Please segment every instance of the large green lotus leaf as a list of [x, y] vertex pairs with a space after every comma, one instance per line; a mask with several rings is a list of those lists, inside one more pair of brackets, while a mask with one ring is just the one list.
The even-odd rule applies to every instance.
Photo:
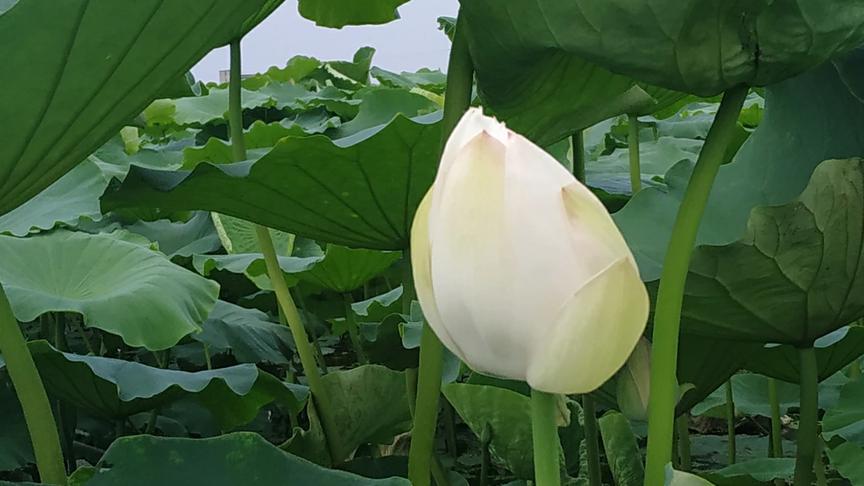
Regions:
[[130, 231], [139, 234], [156, 243], [160, 251], [170, 258], [177, 256], [189, 257], [195, 254], [206, 253], [217, 250], [221, 247], [219, 238], [208, 213], [204, 212], [197, 212], [186, 221], [176, 222], [168, 220], [146, 221], [138, 221], [124, 228]]
[[678, 364], [677, 373], [680, 389], [682, 393], [676, 408], [678, 414], [689, 411], [693, 406], [701, 402], [743, 367], [749, 358], [761, 351], [762, 345], [758, 343], [739, 342], [711, 339], [689, 334], [681, 334], [678, 352]]
[[824, 161], [814, 172], [811, 182], [796, 201], [781, 206], [759, 207], [752, 211], [746, 234], [740, 241], [723, 246], [701, 246], [696, 249], [686, 283], [682, 320], [684, 332], [722, 339], [789, 344], [804, 346], [864, 315], [864, 215], [864, 161], [857, 159]]
[[59, 225], [74, 226], [81, 221], [99, 221], [102, 217], [99, 200], [112, 177], [124, 177], [131, 163], [155, 169], [169, 170], [178, 168], [166, 154], [147, 148], [143, 148], [133, 155], [125, 154], [120, 137], [115, 137], [96, 152], [71, 170], [65, 175], [25, 203], [0, 217], [0, 232], [20, 236], [40, 230], [49, 230]]
[[[328, 129], [337, 127], [341, 123], [339, 117], [331, 117], [325, 112], [316, 110], [312, 112], [305, 112], [293, 120], [285, 119], [279, 122], [267, 123], [257, 119], [244, 133], [244, 139], [248, 159], [256, 159], [265, 154], [267, 149], [275, 145], [279, 140], [288, 136], [301, 136], [311, 134], [322, 133]], [[202, 162], [210, 162], [216, 164], [225, 164], [235, 162], [232, 144], [217, 138], [211, 138], [202, 146], [194, 146], [186, 147], [183, 151], [183, 169], [190, 169]]]
[[[750, 415], [757, 415], [765, 417], [771, 417], [771, 407], [769, 397], [769, 378], [764, 376], [752, 373], [741, 373], [734, 375], [731, 379], [734, 401], [737, 414]], [[838, 403], [843, 390], [849, 381], [843, 374], [836, 374], [819, 384], [819, 404], [822, 409], [829, 409], [835, 407]], [[781, 414], [789, 409], [799, 406], [800, 392], [799, 385], [778, 381], [776, 385]], [[691, 414], [700, 415], [715, 411], [719, 407], [725, 406], [726, 402], [725, 387], [720, 387], [707, 398], [692, 409]]]
[[[767, 87], [763, 121], [743, 146], [733, 161], [721, 168], [713, 187], [697, 238], [697, 245], [725, 245], [737, 241], [745, 234], [751, 209], [757, 206], [784, 204], [796, 198], [805, 188], [815, 167], [824, 160], [864, 155], [864, 106], [851, 94], [829, 63], [798, 77]], [[623, 209], [614, 214], [614, 218], [625, 237], [638, 262], [643, 280], [651, 281], [659, 279], [674, 220], [692, 168], [691, 164], [684, 162], [673, 167], [665, 177], [667, 188], [646, 188], [633, 197]]]
[[635, 435], [627, 418], [623, 414], [613, 411], [605, 413], [598, 421], [599, 428], [610, 469], [616, 485], [625, 486], [638, 486], [643, 484], [644, 470], [641, 453]]
[[149, 0], [96, 2], [74, 0], [57, 3], [38, 0], [20, 0], [0, 11], [0, 57], [4, 63], [0, 78], [4, 93], [0, 99], [0, 129], [6, 141], [0, 148], [0, 214], [10, 211], [52, 184], [101, 145], [126, 122], [140, 112], [152, 98], [212, 49], [249, 30], [280, 4], [281, 0], [216, 0], [189, 2], [168, 2]]
[[762, 486], [774, 484], [773, 480], [780, 479], [785, 483], [793, 481], [795, 463], [795, 459], [791, 457], [762, 457], [754, 459], [750, 459], [727, 466], [703, 475], [718, 486]]
[[377, 67], [373, 67], [370, 72], [371, 76], [383, 85], [410, 90], [416, 88], [420, 88], [427, 91], [442, 94], [446, 88], [446, 75], [439, 70], [431, 70], [426, 68], [422, 68], [415, 72], [404, 72], [399, 73], [393, 72]]
[[379, 444], [390, 444], [394, 436], [410, 429], [411, 416], [408, 404], [408, 396], [404, 372], [398, 372], [379, 365], [365, 365], [350, 370], [329, 373], [322, 378], [333, 409], [334, 429], [340, 439], [331, 448], [335, 455], [334, 461], [338, 463], [348, 459], [360, 445], [368, 443]]
[[545, 146], [610, 117], [625, 113], [651, 113], [674, 103], [685, 95], [647, 85], [637, 85], [633, 79], [616, 74], [584, 58], [570, 54], [559, 46], [560, 40], [576, 34], [579, 28], [571, 24], [561, 39], [542, 15], [542, 9], [535, 3], [558, 4], [559, 11], [568, 2], [531, 0], [467, 0], [462, 2], [461, 12], [478, 83], [478, 91], [486, 106], [490, 108], [513, 129]]
[[830, 447], [825, 449], [831, 464], [841, 476], [849, 480], [849, 484], [860, 484], [864, 483], [864, 448], [854, 443], [840, 440], [836, 440], [829, 443]]
[[103, 209], [147, 207], [168, 211], [195, 209], [205, 209], [233, 216], [308, 238], [353, 247], [392, 250], [407, 248], [411, 222], [417, 206], [434, 178], [440, 146], [440, 115], [433, 114], [422, 118], [408, 119], [399, 115], [386, 125], [363, 131], [345, 139], [333, 141], [324, 136], [290, 137], [283, 139], [266, 155], [256, 161], [224, 165], [199, 164], [192, 172], [165, 172], [133, 168], [122, 184], [116, 186], [103, 196]]
[[398, 114], [410, 118], [431, 113], [440, 109], [441, 107], [427, 98], [403, 89], [389, 88], [377, 88], [363, 95], [357, 116], [332, 131], [329, 135], [335, 139], [342, 139], [390, 122]]
[[313, 21], [319, 26], [335, 28], [339, 28], [349, 25], [384, 24], [399, 18], [397, 8], [409, 0], [299, 0], [299, 11], [302, 16]]
[[[242, 219], [216, 213], [211, 213], [211, 217], [222, 244], [228, 254], [236, 254], [260, 252], [260, 243], [258, 239], [255, 224]], [[293, 235], [273, 229], [268, 229], [277, 255], [282, 256], [291, 256], [293, 252], [295, 239]]]
[[120, 419], [185, 398], [194, 398], [210, 410], [224, 428], [231, 428], [247, 423], [255, 417], [261, 407], [275, 401], [295, 413], [302, 410], [307, 390], [299, 386], [290, 387], [250, 363], [220, 369], [191, 372], [151, 367], [140, 363], [98, 356], [83, 356], [57, 351], [45, 341], [33, 341], [29, 346], [42, 378], [50, 394], [88, 412], [105, 418]]
[[[565, 60], [582, 58], [617, 73], [660, 86], [709, 97], [737, 85], [766, 86], [792, 77], [864, 42], [864, 3], [845, 0], [768, 0], [746, 1], [708, 0], [588, 0], [577, 2], [561, 0], [465, 0], [463, 6], [476, 47], [471, 51], [477, 61], [485, 60], [496, 67], [513, 59], [519, 68], [526, 69], [519, 59], [538, 58], [537, 63], [557, 58]], [[478, 32], [473, 31], [482, 22], [484, 29]], [[542, 70], [538, 74], [553, 77]]]
[[531, 412], [530, 398], [515, 391], [494, 386], [459, 383], [452, 383], [442, 387], [442, 392], [463, 420], [479, 438], [486, 427], [491, 431], [490, 453], [517, 477], [525, 479], [533, 478], [533, 466], [531, 426], [530, 416]]
[[4, 432], [0, 436], [0, 471], [7, 471], [16, 470], [29, 464], [36, 463], [28, 431], [20, 404], [10, 381], [3, 376], [0, 380], [0, 426]]
[[[860, 357], [864, 352], [864, 328], [857, 326], [850, 326], [833, 332], [815, 341], [815, 350], [819, 370], [818, 374], [820, 381], [826, 379]], [[797, 349], [790, 345], [781, 345], [760, 350], [752, 355], [747, 361], [746, 368], [754, 372], [792, 383], [800, 383], [800, 362]]]
[[102, 216], [98, 200], [108, 185], [109, 180], [93, 161], [85, 160], [36, 196], [9, 212], [0, 216], [0, 232], [20, 236], [24, 236], [35, 230], [49, 230], [59, 224], [74, 225], [83, 217], [98, 221]]
[[864, 399], [864, 380], [852, 380], [841, 389], [839, 399], [835, 406], [827, 410], [823, 420], [823, 435], [827, 441], [837, 436], [841, 437], [860, 446], [864, 446], [864, 411], [862, 411], [861, 404]]
[[[695, 139], [663, 136], [640, 144], [640, 156], [641, 164], [640, 169], [641, 179], [644, 186], [659, 185], [656, 181], [664, 175], [675, 163], [685, 160], [695, 162], [701, 149], [703, 141]], [[589, 186], [601, 189], [612, 194], [631, 194], [631, 187], [629, 169], [629, 151], [620, 149], [608, 155], [602, 155], [595, 160], [586, 164], [586, 181]]]
[[317, 263], [309, 270], [298, 275], [301, 280], [313, 283], [337, 292], [348, 292], [362, 286], [365, 282], [387, 270], [394, 263], [400, 259], [400, 253], [361, 249], [353, 249], [331, 244], [326, 247], [324, 259]]
[[15, 316], [21, 321], [28, 322], [47, 312], [74, 312], [82, 314], [85, 324], [121, 336], [127, 344], [157, 350], [170, 348], [183, 337], [198, 330], [217, 300], [218, 284], [174, 264], [164, 256], [145, 247], [104, 234], [91, 234], [57, 231], [48, 234], [22, 238], [0, 236], [0, 279], [7, 293]]
[[157, 484], [164, 486], [182, 486], [204, 484], [212, 486], [234, 486], [246, 484], [262, 486], [304, 485], [327, 486], [409, 486], [409, 482], [403, 478], [370, 479], [342, 471], [327, 469], [285, 452], [267, 442], [262, 436], [249, 432], [239, 432], [206, 439], [165, 438], [144, 435], [120, 438], [111, 445], [98, 465], [94, 476], [81, 486], [150, 486]]
[[193, 334], [192, 338], [209, 346], [212, 352], [229, 351], [238, 362], [245, 363], [269, 362], [275, 364], [290, 364], [293, 353], [292, 349], [294, 345], [290, 331], [286, 326], [271, 322], [265, 313], [255, 309], [249, 309], [219, 300], [202, 326], [202, 332]]
[[[172, 99], [157, 100], [143, 111], [143, 115], [147, 123], [153, 125], [162, 125], [195, 126], [202, 125], [215, 120], [224, 120], [228, 107], [228, 89], [214, 89], [204, 96], [195, 96]], [[263, 93], [243, 89], [241, 93], [241, 106], [246, 109], [269, 105], [273, 103], [272, 98]]]
[[323, 429], [314, 408], [307, 408], [309, 419], [309, 430], [295, 428], [293, 437], [280, 446], [285, 450], [321, 464], [339, 464], [349, 459], [358, 447], [364, 444], [391, 444], [394, 436], [410, 429], [411, 418], [404, 372], [395, 371], [379, 365], [365, 365], [349, 370], [342, 370], [329, 373], [322, 378], [330, 401], [333, 424], [332, 429], [338, 440], [329, 448], [333, 455], [327, 452]]

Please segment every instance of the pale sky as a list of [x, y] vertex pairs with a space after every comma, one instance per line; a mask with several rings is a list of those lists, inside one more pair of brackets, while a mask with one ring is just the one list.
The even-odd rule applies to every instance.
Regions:
[[[290, 57], [300, 54], [316, 57], [323, 60], [349, 60], [360, 46], [370, 46], [377, 49], [372, 64], [392, 71], [413, 71], [422, 67], [437, 68], [445, 72], [450, 44], [445, 35], [437, 29], [437, 16], [455, 17], [458, 9], [458, 0], [412, 0], [398, 8], [401, 18], [388, 24], [371, 26], [349, 26], [342, 29], [331, 29], [317, 26], [299, 15], [296, 0], [286, 0], [283, 4], [244, 38], [241, 48], [244, 75], [262, 71], [273, 65], [283, 66]], [[191, 69], [196, 78], [203, 81], [217, 81], [219, 71], [229, 67], [228, 47], [213, 50]]]

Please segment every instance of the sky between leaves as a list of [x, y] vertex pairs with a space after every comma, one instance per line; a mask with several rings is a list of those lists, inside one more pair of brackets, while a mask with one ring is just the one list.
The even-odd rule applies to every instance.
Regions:
[[[243, 73], [263, 72], [272, 65], [282, 66], [290, 57], [300, 54], [327, 60], [336, 59], [350, 59], [357, 48], [369, 45], [377, 50], [373, 63], [378, 66], [393, 71], [413, 71], [423, 67], [445, 71], [449, 49], [449, 42], [443, 34], [437, 30], [437, 17], [442, 16], [455, 16], [458, 9], [458, 0], [414, 0], [399, 7], [400, 19], [385, 25], [359, 26], [349, 26], [342, 29], [321, 28], [298, 14], [296, 0], [288, 0], [245, 37], [242, 45]], [[229, 61], [228, 47], [224, 47], [208, 53], [192, 70], [196, 78], [205, 82], [218, 80], [220, 70], [228, 69]]]

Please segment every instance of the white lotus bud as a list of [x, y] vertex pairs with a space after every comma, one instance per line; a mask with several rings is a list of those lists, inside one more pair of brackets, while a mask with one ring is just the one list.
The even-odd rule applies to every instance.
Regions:
[[417, 210], [412, 229], [412, 262], [419, 301], [430, 326], [446, 346], [474, 370], [496, 376], [527, 381], [532, 388], [549, 393], [584, 393], [596, 389], [624, 364], [645, 328], [650, 301], [630, 250], [602, 203], [546, 152], [475, 108], [465, 114], [446, 144], [436, 180]]

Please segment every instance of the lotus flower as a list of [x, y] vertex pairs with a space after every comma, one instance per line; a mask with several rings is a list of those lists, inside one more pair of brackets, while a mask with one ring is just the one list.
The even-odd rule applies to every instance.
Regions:
[[644, 331], [650, 303], [631, 252], [602, 203], [549, 154], [477, 109], [471, 109], [462, 118], [447, 142], [435, 182], [419, 206], [412, 227], [411, 244], [416, 290], [427, 321], [445, 346], [476, 371], [499, 377], [526, 381], [534, 389], [550, 393], [584, 393], [596, 389], [623, 365]]

